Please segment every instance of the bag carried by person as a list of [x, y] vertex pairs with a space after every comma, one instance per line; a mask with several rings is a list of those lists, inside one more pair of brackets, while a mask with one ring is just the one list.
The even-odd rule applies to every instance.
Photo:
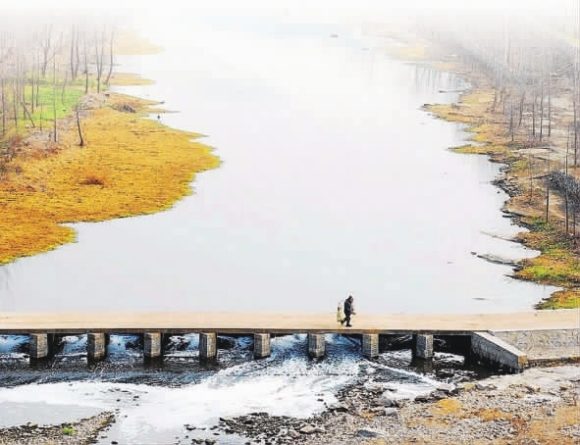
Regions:
[[344, 301], [340, 301], [338, 302], [337, 311], [337, 322], [341, 323], [343, 322], [345, 318], [344, 309]]

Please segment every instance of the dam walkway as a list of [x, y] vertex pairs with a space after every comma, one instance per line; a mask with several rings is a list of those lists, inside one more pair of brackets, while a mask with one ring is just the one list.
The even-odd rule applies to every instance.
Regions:
[[515, 313], [468, 314], [362, 314], [353, 316], [353, 327], [346, 327], [338, 323], [334, 313], [282, 313], [180, 312], [34, 313], [0, 312], [0, 335], [30, 335], [30, 359], [43, 359], [50, 355], [52, 343], [57, 336], [87, 334], [87, 354], [89, 359], [96, 360], [105, 358], [109, 334], [137, 334], [143, 336], [144, 358], [155, 358], [163, 355], [164, 338], [173, 335], [196, 333], [200, 334], [199, 355], [201, 360], [215, 360], [218, 356], [216, 337], [220, 335], [254, 335], [254, 357], [259, 358], [270, 356], [271, 336], [294, 334], [307, 334], [307, 351], [312, 358], [321, 358], [325, 352], [325, 334], [339, 334], [360, 337], [363, 357], [372, 359], [379, 355], [383, 339], [395, 336], [413, 335], [413, 356], [427, 360], [433, 358], [435, 337], [462, 337], [468, 346], [463, 353], [483, 363], [488, 363], [519, 371], [536, 364], [580, 360], [580, 310], [568, 310], [534, 311]]

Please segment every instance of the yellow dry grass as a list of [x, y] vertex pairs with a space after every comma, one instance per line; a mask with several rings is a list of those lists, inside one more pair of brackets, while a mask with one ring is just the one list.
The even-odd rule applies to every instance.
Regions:
[[[171, 129], [131, 113], [124, 113], [110, 107], [96, 110], [82, 124], [86, 144], [83, 148], [76, 146], [78, 141], [75, 126], [61, 134], [60, 150], [53, 154], [17, 157], [13, 163], [22, 173], [11, 172], [5, 181], [0, 182], [0, 207], [3, 216], [0, 220], [0, 264], [9, 262], [17, 258], [50, 250], [74, 239], [74, 231], [59, 224], [71, 222], [101, 221], [116, 218], [155, 213], [170, 208], [177, 200], [191, 193], [190, 183], [197, 172], [217, 167], [220, 160], [210, 153], [210, 147], [191, 141], [200, 135]], [[143, 101], [111, 94], [112, 103], [129, 102], [136, 108], [143, 109]]]
[[114, 72], [111, 76], [109, 84], [116, 86], [127, 86], [146, 85], [150, 85], [154, 83], [152, 80], [143, 78], [135, 74], [131, 73]]
[[163, 51], [163, 48], [145, 39], [133, 30], [125, 28], [119, 32], [114, 43], [114, 53], [118, 55], [142, 55], [155, 54]]
[[478, 417], [485, 422], [493, 421], [498, 420], [509, 420], [513, 418], [513, 415], [494, 408], [486, 408], [473, 413]]
[[565, 289], [563, 290], [554, 292], [550, 297], [536, 304], [535, 307], [537, 309], [548, 309], [571, 308], [576, 308], [580, 307], [580, 289]]
[[450, 398], [451, 399], [443, 399], [437, 402], [434, 406], [434, 414], [439, 415], [444, 415], [457, 413], [462, 410], [462, 404], [459, 400]]
[[420, 61], [425, 59], [427, 51], [427, 48], [423, 45], [419, 44], [417, 45], [395, 46], [387, 48], [387, 50], [396, 57], [407, 60]]

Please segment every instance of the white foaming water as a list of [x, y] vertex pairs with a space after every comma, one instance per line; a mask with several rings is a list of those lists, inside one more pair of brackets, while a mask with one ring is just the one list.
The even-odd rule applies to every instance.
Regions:
[[[371, 383], [375, 374], [388, 372], [394, 375], [384, 387], [397, 398], [412, 397], [433, 390], [437, 382], [410, 372], [387, 367], [379, 363], [360, 360], [360, 344], [339, 336], [327, 336], [327, 358], [316, 363], [308, 359], [305, 350], [305, 334], [272, 338], [272, 357], [258, 361], [251, 360], [207, 375], [198, 382], [177, 388], [97, 381], [66, 382], [27, 385], [0, 389], [1, 425], [11, 425], [29, 422], [40, 423], [70, 422], [104, 410], [118, 410], [117, 421], [109, 432], [106, 443], [115, 440], [126, 443], [164, 441], [185, 433], [184, 424], [192, 424], [198, 428], [198, 434], [210, 434], [206, 429], [218, 423], [219, 417], [239, 416], [255, 412], [267, 412], [272, 415], [306, 418], [324, 409], [324, 405], [336, 401], [336, 391], [362, 377]], [[74, 352], [84, 340], [80, 335], [77, 345], [69, 345]], [[238, 346], [247, 344], [247, 338], [235, 341]], [[192, 335], [187, 338], [195, 345], [197, 335]]]

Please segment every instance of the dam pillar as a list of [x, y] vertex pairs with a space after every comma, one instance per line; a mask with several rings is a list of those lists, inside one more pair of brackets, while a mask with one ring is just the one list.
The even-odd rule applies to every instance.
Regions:
[[217, 337], [216, 333], [199, 333], [199, 357], [201, 362], [211, 362], [217, 360]]
[[308, 343], [308, 353], [311, 358], [322, 358], [325, 354], [325, 334], [318, 334], [310, 333], [307, 335]]
[[427, 334], [413, 334], [413, 356], [424, 359], [429, 359], [433, 358], [434, 351], [433, 348], [433, 335]]
[[270, 334], [259, 333], [261, 334], [254, 334], [254, 357], [257, 359], [269, 357], [271, 352], [271, 341]]
[[379, 334], [362, 334], [362, 349], [363, 357], [369, 359], [373, 359], [379, 356]]
[[87, 333], [87, 356], [89, 361], [97, 361], [102, 359], [106, 356], [107, 348], [107, 339], [105, 333]]
[[144, 333], [144, 357], [147, 359], [151, 359], [156, 358], [161, 356], [162, 346], [162, 337], [161, 333]]
[[29, 353], [31, 359], [43, 359], [48, 357], [49, 351], [49, 341], [48, 334], [42, 333], [44, 334], [30, 334]]

